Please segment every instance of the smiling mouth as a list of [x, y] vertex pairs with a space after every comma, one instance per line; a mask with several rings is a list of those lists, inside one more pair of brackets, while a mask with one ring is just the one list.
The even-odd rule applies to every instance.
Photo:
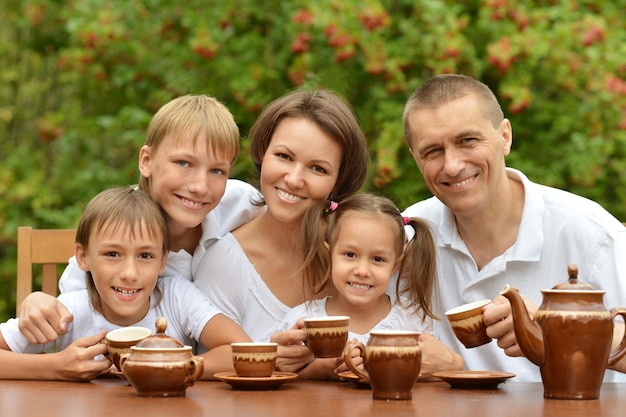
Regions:
[[136, 294], [140, 291], [139, 289], [131, 290], [125, 290], [117, 287], [113, 287], [113, 290], [123, 297], [131, 297]]
[[371, 285], [355, 283], [356, 282], [349, 282], [348, 285], [352, 288], [361, 291], [366, 291], [368, 290], [373, 287]]
[[303, 200], [304, 198], [299, 196], [288, 193], [280, 188], [276, 188], [278, 195], [282, 198], [289, 201], [296, 202]]
[[191, 200], [181, 196], [177, 196], [185, 206], [195, 209], [199, 209], [203, 208], [206, 204], [207, 203], [198, 202]]
[[476, 177], [477, 176], [472, 176], [461, 181], [455, 182], [444, 182], [442, 183], [453, 188], [460, 188], [465, 186], [473, 182]]

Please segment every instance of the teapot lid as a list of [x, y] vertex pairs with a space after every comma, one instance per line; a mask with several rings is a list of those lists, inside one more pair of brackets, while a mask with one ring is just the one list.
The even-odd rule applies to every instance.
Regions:
[[147, 348], [180, 348], [185, 346], [175, 338], [165, 335], [165, 331], [167, 326], [167, 320], [163, 317], [159, 317], [156, 321], [156, 334], [152, 336], [147, 337], [143, 339], [137, 343], [136, 347]]
[[588, 283], [578, 281], [578, 269], [577, 264], [573, 263], [568, 265], [568, 281], [557, 285], [552, 288], [558, 290], [565, 290], [588, 291], [593, 291], [597, 290], [594, 286]]

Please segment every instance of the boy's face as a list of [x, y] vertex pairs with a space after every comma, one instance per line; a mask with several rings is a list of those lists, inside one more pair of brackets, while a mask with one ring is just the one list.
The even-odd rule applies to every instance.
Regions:
[[114, 227], [107, 225], [98, 231], [94, 228], [89, 240], [89, 247], [85, 248], [81, 245], [77, 245], [76, 258], [78, 264], [82, 270], [91, 272], [95, 286], [100, 296], [103, 316], [111, 323], [123, 326], [131, 325], [141, 320], [146, 314], [150, 305], [150, 296], [156, 285], [159, 274], [163, 271], [166, 261], [166, 256], [162, 248], [162, 236], [151, 237], [144, 225], [135, 227], [133, 231], [124, 226]]
[[148, 146], [143, 146], [140, 151], [139, 162], [139, 168], [142, 175], [151, 179], [149, 192], [165, 212], [170, 230], [170, 234], [175, 235], [183, 229], [195, 228], [201, 223], [209, 212], [215, 208], [220, 201], [224, 193], [231, 166], [231, 159], [229, 155], [215, 155], [207, 145], [207, 140], [200, 138], [195, 139], [187, 135], [179, 137], [165, 137], [156, 150]]

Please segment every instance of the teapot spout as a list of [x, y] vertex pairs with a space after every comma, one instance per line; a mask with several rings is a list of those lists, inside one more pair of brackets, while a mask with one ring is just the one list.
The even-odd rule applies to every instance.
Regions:
[[545, 352], [543, 336], [540, 326], [532, 320], [529, 314], [518, 289], [510, 286], [506, 285], [500, 294], [505, 297], [510, 301], [511, 305], [514, 329], [517, 341], [522, 351], [527, 358], [536, 365], [541, 366], [545, 363]]

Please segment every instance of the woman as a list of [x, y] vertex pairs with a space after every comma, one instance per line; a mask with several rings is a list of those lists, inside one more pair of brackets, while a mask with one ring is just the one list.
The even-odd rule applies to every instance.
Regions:
[[[227, 315], [240, 324], [253, 340], [266, 340], [274, 333], [287, 312], [293, 307], [305, 302], [301, 267], [304, 257], [304, 241], [301, 225], [305, 213], [312, 204], [321, 199], [339, 201], [359, 191], [366, 177], [369, 158], [365, 137], [355, 116], [347, 104], [335, 94], [326, 90], [295, 91], [277, 99], [265, 107], [250, 131], [251, 156], [259, 175], [259, 184], [263, 199], [259, 204], [266, 205], [266, 212], [223, 237], [209, 247], [193, 273], [195, 284]], [[279, 367], [284, 370], [295, 370], [307, 361], [308, 348], [301, 346], [306, 337], [304, 330], [293, 330], [273, 338], [281, 343]], [[331, 288], [327, 287], [321, 290], [319, 297], [327, 296]], [[289, 344], [293, 345], [291, 349], [284, 349]]]

